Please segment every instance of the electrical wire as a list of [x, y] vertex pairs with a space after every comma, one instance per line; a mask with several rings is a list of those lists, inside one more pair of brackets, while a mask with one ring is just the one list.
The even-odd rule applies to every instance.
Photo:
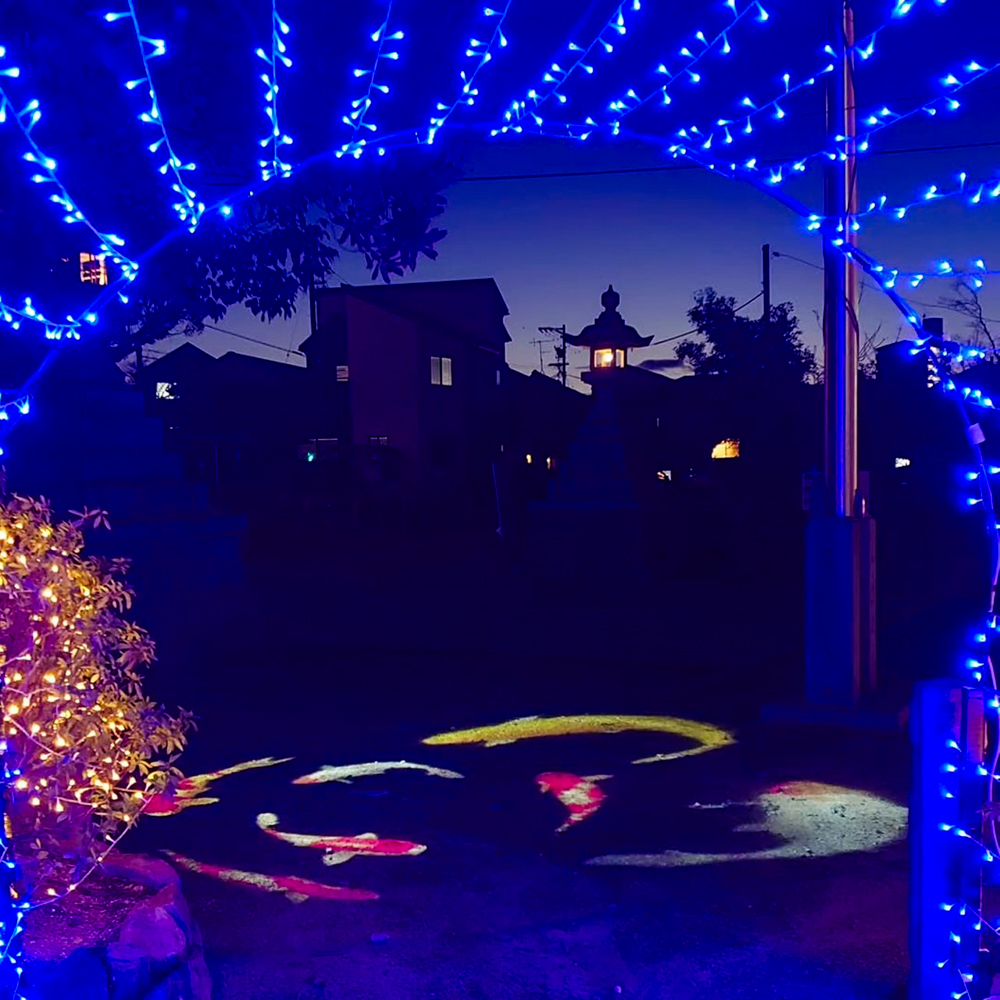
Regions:
[[207, 323], [202, 323], [204, 328], [256, 344], [271, 348], [281, 353], [289, 354], [293, 354], [304, 357], [305, 353], [299, 350], [285, 349], [279, 345], [241, 334]]
[[[624, 175], [681, 171], [690, 171], [703, 169], [700, 164], [673, 164], [645, 167], [622, 168], [582, 171], [571, 171], [498, 175], [468, 176], [457, 178], [453, 183], [464, 183], [494, 181], [507, 181]], [[970, 143], [956, 143], [927, 146], [872, 150], [867, 153], [867, 157], [990, 147], [1000, 146], [1000, 139]], [[757, 162], [762, 164], [786, 162], [787, 157], [782, 159], [762, 159]]]
[[[650, 346], [655, 346], [677, 340], [687, 336], [696, 335], [701, 331], [695, 328], [686, 332], [658, 340], [652, 342]], [[743, 309], [759, 299], [763, 296], [763, 290], [750, 299], [733, 309], [734, 313], [738, 313]]]

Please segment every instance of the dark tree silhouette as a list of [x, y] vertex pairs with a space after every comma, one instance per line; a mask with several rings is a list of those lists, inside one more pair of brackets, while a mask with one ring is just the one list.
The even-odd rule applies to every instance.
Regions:
[[939, 300], [941, 307], [960, 314], [966, 317], [968, 328], [973, 331], [972, 345], [979, 347], [988, 347], [992, 350], [996, 351], [996, 343], [990, 327], [990, 320], [985, 316], [978, 290], [966, 279], [960, 279], [954, 284], [954, 296], [942, 296]]
[[771, 308], [769, 324], [761, 318], [753, 319], [736, 314], [736, 298], [721, 296], [711, 287], [695, 292], [695, 305], [687, 314], [702, 339], [681, 341], [676, 350], [677, 358], [699, 375], [742, 375], [771, 381], [802, 382], [812, 378], [817, 373], [814, 352], [802, 344], [801, 333], [790, 303], [782, 303]]

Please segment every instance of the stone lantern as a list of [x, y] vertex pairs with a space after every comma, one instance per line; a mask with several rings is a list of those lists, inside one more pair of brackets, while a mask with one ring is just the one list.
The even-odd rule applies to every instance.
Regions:
[[582, 346], [590, 349], [590, 370], [583, 375], [583, 380], [591, 384], [598, 384], [627, 367], [629, 349], [649, 346], [653, 338], [640, 336], [634, 328], [627, 325], [618, 311], [620, 295], [610, 285], [600, 299], [604, 310], [594, 323], [584, 328], [579, 335], [566, 335], [566, 342], [575, 346]]

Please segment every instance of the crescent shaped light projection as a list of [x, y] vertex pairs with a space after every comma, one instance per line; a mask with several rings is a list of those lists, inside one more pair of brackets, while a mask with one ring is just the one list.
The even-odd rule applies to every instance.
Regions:
[[790, 782], [772, 787], [748, 802], [712, 805], [694, 804], [691, 808], [724, 810], [736, 806], [753, 806], [764, 813], [762, 821], [736, 826], [734, 833], [769, 833], [783, 841], [777, 846], [754, 851], [709, 853], [693, 853], [671, 850], [650, 854], [609, 854], [588, 860], [585, 864], [600, 866], [673, 868], [745, 861], [757, 861], [828, 857], [845, 854], [872, 852], [901, 840], [907, 835], [908, 809], [885, 798], [860, 790], [812, 782]]

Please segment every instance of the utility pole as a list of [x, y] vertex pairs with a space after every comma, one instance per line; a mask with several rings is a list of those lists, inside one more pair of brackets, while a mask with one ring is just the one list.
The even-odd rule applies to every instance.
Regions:
[[763, 325], [766, 333], [770, 323], [771, 301], [771, 283], [770, 268], [771, 252], [769, 243], [762, 246], [762, 280], [763, 302], [762, 315]]
[[544, 375], [544, 368], [545, 366], [543, 356], [543, 345], [548, 342], [542, 338], [536, 338], [531, 341], [531, 344], [538, 346], [539, 356], [539, 372]]
[[874, 556], [874, 523], [867, 510], [867, 498], [859, 487], [858, 452], [858, 272], [842, 251], [857, 242], [853, 224], [858, 209], [854, 75], [854, 0], [827, 0], [830, 38], [836, 52], [837, 68], [826, 76], [826, 127], [828, 148], [842, 153], [826, 165], [824, 200], [824, 309], [825, 485], [823, 509], [808, 523], [806, 543], [806, 686], [808, 702], [817, 705], [851, 707], [875, 687]]
[[557, 360], [549, 366], [556, 369], [558, 379], [563, 386], [567, 386], [568, 370], [566, 335], [566, 329], [565, 324], [559, 327], [538, 327], [539, 332], [548, 335], [558, 335], [560, 339], [560, 344], [553, 349]]

